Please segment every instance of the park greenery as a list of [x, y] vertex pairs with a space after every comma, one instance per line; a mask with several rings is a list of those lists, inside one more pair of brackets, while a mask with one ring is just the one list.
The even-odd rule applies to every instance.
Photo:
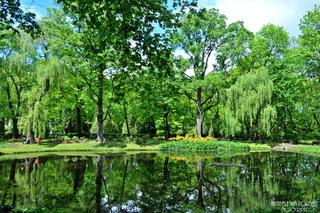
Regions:
[[181, 156], [171, 156], [151, 154], [135, 155], [107, 155], [89, 158], [76, 156], [72, 157], [59, 157], [55, 156], [45, 157], [27, 157], [23, 159], [1, 162], [0, 191], [1, 203], [0, 212], [39, 212], [43, 213], [56, 212], [185, 212], [222, 212], [228, 210], [234, 212], [281, 212], [285, 208], [289, 212], [293, 207], [273, 205], [269, 204], [278, 198], [294, 202], [302, 201], [303, 208], [308, 212], [319, 212], [320, 208], [318, 202], [320, 194], [319, 162], [318, 158], [291, 153], [285, 156], [278, 153], [267, 154], [263, 153], [256, 153], [252, 155], [229, 158], [225, 157], [216, 157], [212, 159], [197, 159], [187, 160]]
[[[194, 1], [143, 0], [117, 1], [59, 0], [57, 8], [48, 9], [48, 14], [37, 21], [33, 13], [24, 13], [19, 7], [19, 0], [10, 0], [0, 5], [0, 136], [20, 139], [24, 134], [28, 143], [35, 143], [35, 137], [48, 138], [54, 136], [69, 135], [83, 137], [95, 135], [96, 141], [109, 143], [114, 137], [141, 138], [145, 141], [151, 138], [167, 140], [175, 136], [221, 138], [225, 140], [238, 140], [255, 141], [259, 140], [278, 141], [316, 140], [320, 139], [320, 74], [320, 62], [319, 58], [320, 44], [320, 6], [315, 6], [313, 10], [306, 13], [300, 21], [300, 34], [295, 38], [291, 37], [283, 27], [267, 23], [256, 33], [250, 32], [241, 21], [228, 24], [227, 17], [215, 9], [199, 9]], [[183, 148], [189, 146], [184, 142], [174, 146]], [[181, 51], [185, 53], [186, 57], [176, 54]]]
[[0, 0], [0, 212], [31, 213], [72, 212], [287, 212], [295, 211], [320, 212], [320, 128], [320, 5], [305, 13], [299, 24], [300, 34], [293, 38], [284, 27], [266, 23], [258, 32], [250, 32], [242, 21], [231, 22], [218, 9], [198, 9], [197, 0], [56, 0], [56, 7], [48, 9], [47, 14], [39, 18], [34, 14], [24, 10], [19, 0]]

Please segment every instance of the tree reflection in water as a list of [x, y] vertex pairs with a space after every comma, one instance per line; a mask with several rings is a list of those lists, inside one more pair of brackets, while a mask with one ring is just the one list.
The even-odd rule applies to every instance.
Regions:
[[277, 207], [270, 205], [275, 201], [302, 201], [306, 202], [317, 201], [320, 196], [320, 176], [319, 172], [320, 158], [296, 154], [256, 153], [248, 155], [229, 157], [196, 157], [190, 158], [182, 156], [166, 156], [162, 154], [116, 155], [111, 155], [92, 157], [54, 157], [38, 158], [39, 165], [37, 166], [37, 158], [32, 158], [0, 162], [0, 198], [1, 204], [0, 211], [6, 211], [10, 209], [39, 209], [45, 207], [51, 211], [74, 212], [100, 212], [256, 212], [274, 212]]

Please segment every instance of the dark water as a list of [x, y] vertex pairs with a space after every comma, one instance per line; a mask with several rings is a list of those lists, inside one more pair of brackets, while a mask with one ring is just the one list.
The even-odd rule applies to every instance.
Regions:
[[163, 154], [115, 155], [109, 155], [93, 157], [60, 157], [56, 156], [0, 161], [0, 212], [127, 212], [287, 212], [320, 212], [320, 158], [305, 155], [284, 153], [257, 153], [248, 155], [233, 157], [199, 157], [167, 156]]

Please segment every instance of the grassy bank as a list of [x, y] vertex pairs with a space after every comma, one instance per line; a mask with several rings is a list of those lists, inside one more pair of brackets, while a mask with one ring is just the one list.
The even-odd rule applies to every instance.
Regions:
[[140, 145], [133, 143], [118, 142], [96, 143], [95, 141], [72, 143], [55, 143], [47, 142], [40, 145], [34, 144], [22, 144], [19, 142], [8, 142], [8, 141], [0, 143], [0, 154], [5, 155], [9, 155], [33, 153], [73, 152], [79, 153], [84, 152], [96, 154], [100, 154], [114, 152], [143, 151], [155, 151], [159, 150], [169, 152], [197, 152], [208, 153], [212, 152], [225, 154], [226, 153], [235, 153], [263, 151], [270, 151], [270, 146], [263, 144], [246, 143], [226, 141], [219, 141], [204, 139], [186, 139], [182, 141], [176, 141], [166, 142], [159, 145]]
[[286, 152], [294, 152], [298, 153], [309, 154], [320, 155], [320, 146], [318, 145], [301, 145], [285, 144], [281, 144], [279, 145], [274, 147], [271, 149], [275, 151]]
[[158, 145], [142, 146], [132, 143], [97, 143], [92, 141], [90, 142], [77, 143], [63, 144], [49, 144], [51, 143], [39, 145], [35, 144], [23, 144], [16, 142], [10, 143], [4, 142], [0, 144], [0, 154], [17, 154], [24, 153], [47, 152], [87, 152], [100, 153], [111, 152], [134, 151], [141, 151], [158, 150]]
[[189, 151], [204, 152], [213, 151], [217, 152], [222, 151], [235, 151], [246, 152], [267, 151], [271, 151], [271, 147], [268, 145], [264, 144], [246, 143], [242, 142], [220, 141], [216, 141], [212, 140], [208, 141], [200, 141], [186, 140], [182, 140], [184, 141], [171, 142], [159, 145], [160, 150], [165, 151]]

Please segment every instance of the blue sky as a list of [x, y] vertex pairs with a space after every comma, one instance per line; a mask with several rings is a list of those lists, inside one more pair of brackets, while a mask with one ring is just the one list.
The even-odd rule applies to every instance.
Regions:
[[[211, 8], [215, 7], [220, 10], [221, 13], [227, 16], [229, 23], [238, 20], [242, 20], [247, 28], [253, 32], [257, 32], [264, 24], [271, 23], [284, 27], [291, 35], [296, 37], [299, 33], [299, 29], [298, 24], [305, 13], [313, 9], [315, 4], [320, 4], [320, 0], [199, 0], [199, 7]], [[33, 12], [37, 14], [39, 18], [47, 14], [46, 10], [50, 7], [54, 7], [55, 3], [51, 0], [21, 0], [22, 6], [25, 10]]]
[[54, 2], [53, 0], [20, 0], [21, 5], [23, 10], [32, 12], [36, 14], [37, 14], [37, 18], [39, 19], [47, 14], [47, 8], [55, 7], [57, 6]]

